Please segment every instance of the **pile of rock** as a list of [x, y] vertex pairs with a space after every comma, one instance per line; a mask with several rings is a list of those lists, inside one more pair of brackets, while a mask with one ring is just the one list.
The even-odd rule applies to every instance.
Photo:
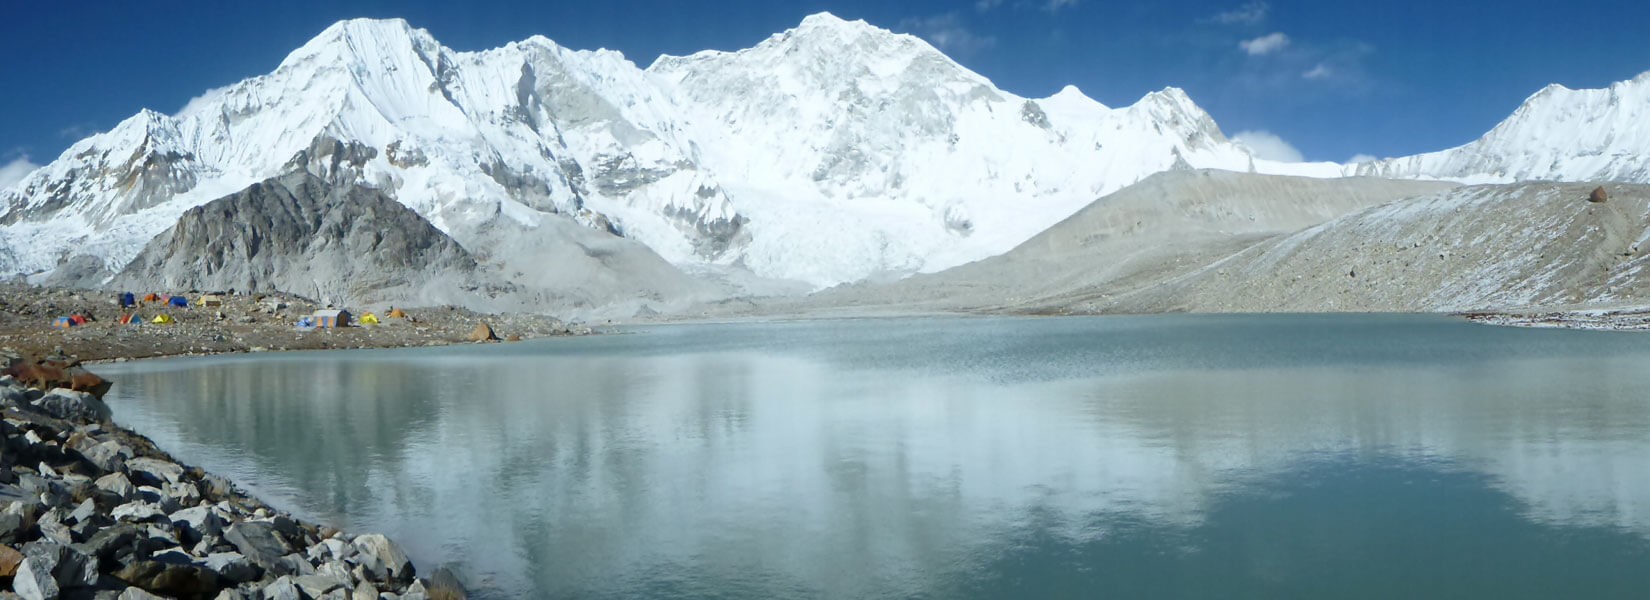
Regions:
[[238, 491], [225, 479], [177, 463], [146, 439], [108, 423], [109, 407], [90, 394], [63, 389], [31, 390], [9, 377], [0, 377], [0, 430], [5, 438], [0, 450], [0, 582], [13, 590], [0, 596], [31, 599], [80, 598], [136, 599], [161, 597], [239, 599], [418, 600], [431, 597], [463, 597], [463, 593], [449, 573], [437, 572], [438, 588], [419, 578], [404, 551], [380, 534], [351, 536], [329, 528], [301, 522]]

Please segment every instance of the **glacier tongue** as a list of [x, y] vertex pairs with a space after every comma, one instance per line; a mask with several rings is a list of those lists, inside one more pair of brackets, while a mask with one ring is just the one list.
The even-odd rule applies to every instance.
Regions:
[[[1246, 148], [1225, 138], [1212, 118], [1176, 87], [1150, 93], [1132, 106], [1109, 108], [1070, 86], [1047, 99], [1022, 98], [997, 88], [919, 39], [821, 13], [746, 50], [661, 57], [645, 70], [613, 51], [573, 51], [538, 36], [491, 50], [456, 53], [402, 20], [340, 21], [290, 54], [273, 72], [204, 94], [172, 117], [145, 110], [108, 132], [87, 138], [0, 195], [0, 273], [43, 273], [82, 254], [98, 258], [114, 273], [187, 210], [271, 177], [302, 169], [333, 181], [378, 187], [471, 250], [489, 248], [495, 225], [556, 236], [566, 222], [636, 240], [686, 270], [745, 268], [759, 276], [825, 286], [891, 273], [930, 272], [1000, 254], [1113, 191], [1168, 169], [1207, 168], [1327, 177], [1354, 174], [1453, 179], [1570, 178], [1650, 179], [1647, 161], [1650, 76], [1596, 91], [1545, 90], [1484, 139], [1455, 150], [1359, 165], [1279, 163], [1255, 159]], [[534, 270], [506, 253], [487, 257], [507, 269]]]

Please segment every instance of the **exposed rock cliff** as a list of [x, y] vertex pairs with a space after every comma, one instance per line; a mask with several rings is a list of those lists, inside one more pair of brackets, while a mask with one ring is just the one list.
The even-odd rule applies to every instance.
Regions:
[[305, 171], [255, 184], [249, 188], [185, 212], [174, 227], [151, 241], [115, 280], [114, 285], [133, 288], [265, 291], [283, 291], [347, 305], [382, 300], [463, 304], [466, 294], [496, 294], [508, 289], [479, 283], [477, 261], [469, 252], [410, 209], [375, 189], [359, 186], [335, 186]]

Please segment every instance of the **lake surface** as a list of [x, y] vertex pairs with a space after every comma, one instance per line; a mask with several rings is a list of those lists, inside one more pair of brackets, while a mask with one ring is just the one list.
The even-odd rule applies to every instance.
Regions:
[[148, 435], [184, 461], [230, 477], [280, 507], [351, 530], [385, 532], [403, 544], [425, 572], [449, 563], [485, 598], [881, 598], [1328, 597], [1643, 598], [1650, 594], [1650, 334], [1503, 329], [1444, 317], [1375, 315], [914, 319], [646, 327], [615, 335], [457, 348], [250, 355], [102, 365], [118, 421]]

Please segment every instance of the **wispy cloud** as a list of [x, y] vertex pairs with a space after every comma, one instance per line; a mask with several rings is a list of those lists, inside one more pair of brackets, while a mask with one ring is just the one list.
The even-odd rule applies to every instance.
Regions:
[[1270, 5], [1265, 2], [1250, 2], [1235, 9], [1219, 13], [1207, 20], [1226, 25], [1252, 25], [1264, 22], [1270, 11]]
[[1379, 160], [1378, 157], [1367, 154], [1356, 154], [1347, 160], [1347, 164], [1354, 164], [1372, 162]]
[[18, 157], [0, 166], [0, 190], [11, 188], [23, 179], [27, 175], [41, 166], [31, 162], [27, 154]]
[[77, 141], [92, 135], [100, 131], [93, 123], [76, 123], [63, 128], [59, 129], [58, 134], [60, 138]]
[[1245, 52], [1252, 56], [1261, 56], [1278, 52], [1290, 45], [1290, 39], [1285, 33], [1275, 32], [1264, 36], [1240, 42], [1239, 46]]
[[975, 5], [976, 10], [980, 12], [986, 12], [1003, 5], [1005, 0], [976, 0]]
[[901, 27], [926, 40], [941, 50], [951, 54], [966, 55], [993, 47], [996, 43], [995, 37], [979, 34], [968, 28], [957, 14], [949, 13], [942, 15], [920, 18], [907, 19], [901, 22]]
[[1072, 7], [1078, 4], [1079, 0], [1047, 0], [1044, 9], [1052, 13], [1067, 8]]
[[1265, 130], [1249, 130], [1235, 134], [1232, 139], [1248, 147], [1255, 157], [1270, 160], [1282, 162], [1303, 162], [1303, 156], [1300, 151], [1277, 135]]
[[1309, 80], [1320, 80], [1327, 79], [1335, 75], [1335, 70], [1326, 63], [1319, 62], [1301, 75], [1302, 77]]

